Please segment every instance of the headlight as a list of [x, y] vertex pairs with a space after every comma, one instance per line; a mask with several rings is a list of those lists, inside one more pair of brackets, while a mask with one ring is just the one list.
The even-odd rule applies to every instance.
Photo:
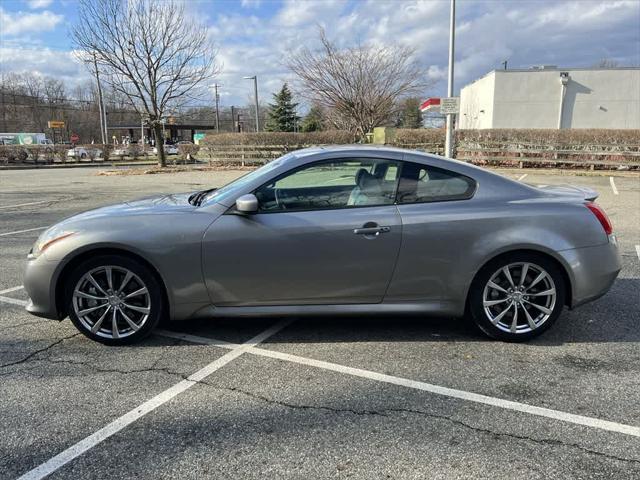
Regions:
[[69, 237], [75, 234], [75, 232], [66, 230], [61, 230], [55, 227], [52, 227], [44, 232], [38, 239], [34, 245], [32, 251], [29, 255], [29, 258], [35, 258], [37, 257], [53, 244], [64, 239]]

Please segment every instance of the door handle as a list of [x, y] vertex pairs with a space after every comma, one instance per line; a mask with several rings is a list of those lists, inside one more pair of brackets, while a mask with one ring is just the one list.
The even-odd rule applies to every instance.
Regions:
[[354, 234], [365, 235], [373, 235], [377, 236], [381, 233], [385, 233], [390, 232], [391, 228], [387, 226], [378, 226], [374, 227], [366, 227], [354, 229]]

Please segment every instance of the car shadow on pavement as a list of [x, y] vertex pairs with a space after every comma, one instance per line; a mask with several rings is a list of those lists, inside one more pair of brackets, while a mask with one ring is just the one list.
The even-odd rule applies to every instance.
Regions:
[[[460, 319], [437, 317], [376, 315], [372, 316], [355, 316], [298, 317], [295, 322], [273, 338], [272, 342], [285, 343], [400, 342], [492, 342], [475, 327], [469, 318]], [[640, 279], [621, 278], [617, 280], [610, 292], [602, 298], [573, 310], [566, 309], [552, 328], [539, 337], [527, 343], [549, 347], [571, 343], [625, 343], [640, 342], [639, 314]], [[269, 326], [275, 320], [262, 318], [217, 318], [167, 323], [166, 328], [175, 332], [242, 343]]]

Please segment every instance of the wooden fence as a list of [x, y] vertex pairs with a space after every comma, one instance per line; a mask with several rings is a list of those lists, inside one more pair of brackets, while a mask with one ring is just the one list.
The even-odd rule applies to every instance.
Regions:
[[[622, 168], [632, 170], [640, 170], [640, 145], [542, 145], [533, 143], [517, 142], [512, 143], [494, 142], [460, 141], [456, 148], [456, 159], [480, 165], [488, 165], [525, 168], [530, 167], [553, 167], [599, 169], [615, 169]], [[217, 164], [246, 166], [263, 164], [294, 150], [308, 147], [308, 145], [222, 145], [209, 144], [201, 146], [199, 156], [200, 160], [207, 160], [213, 165]], [[441, 155], [444, 153], [444, 145], [440, 143], [398, 143], [391, 146]]]

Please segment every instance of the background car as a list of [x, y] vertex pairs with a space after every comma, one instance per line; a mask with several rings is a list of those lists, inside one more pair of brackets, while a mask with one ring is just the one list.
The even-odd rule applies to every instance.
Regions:
[[[164, 150], [166, 155], [176, 155], [180, 152], [178, 152], [178, 148], [176, 145], [172, 144], [165, 144], [164, 146]], [[157, 147], [153, 147], [153, 153], [157, 155], [158, 151]]]
[[522, 341], [541, 334], [556, 321], [565, 305], [573, 308], [607, 292], [622, 267], [616, 239], [606, 214], [595, 202], [595, 191], [572, 186], [534, 188], [471, 165], [431, 155], [397, 149], [349, 146], [300, 150], [281, 157], [219, 189], [179, 195], [165, 195], [97, 209], [64, 220], [41, 234], [28, 257], [24, 285], [31, 299], [26, 309], [34, 314], [59, 320], [69, 315], [76, 327], [89, 338], [108, 344], [130, 343], [146, 336], [164, 316], [178, 321], [190, 318], [335, 314], [409, 314], [455, 317], [470, 316], [486, 335], [508, 341]]
[[79, 147], [73, 147], [67, 151], [67, 157], [77, 159], [83, 159], [97, 158], [102, 156], [102, 150], [97, 148]]

